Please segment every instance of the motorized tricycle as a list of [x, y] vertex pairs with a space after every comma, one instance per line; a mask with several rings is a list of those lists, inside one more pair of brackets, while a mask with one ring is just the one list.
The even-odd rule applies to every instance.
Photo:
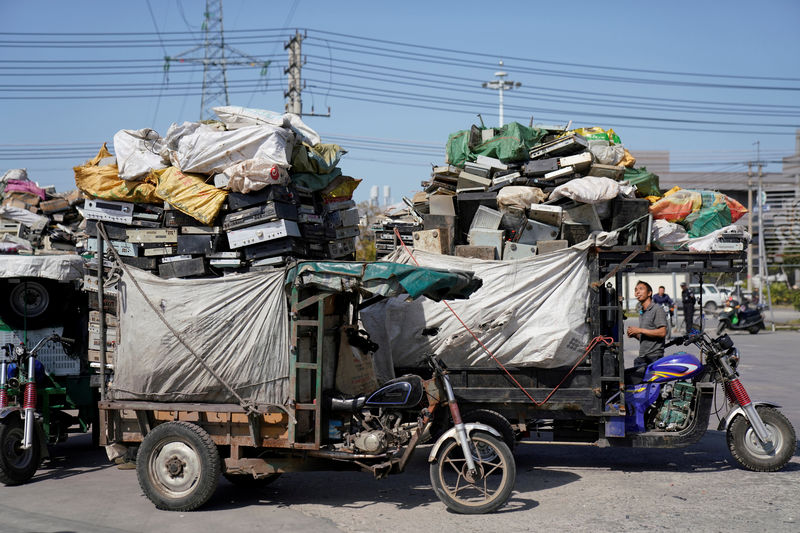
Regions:
[[[419, 443], [436, 438], [429, 454], [431, 484], [438, 497], [454, 512], [469, 514], [492, 512], [504, 504], [513, 489], [516, 474], [513, 456], [500, 431], [489, 425], [462, 417], [446, 368], [435, 355], [426, 356], [430, 376], [403, 375], [363, 394], [345, 394], [336, 374], [347, 351], [368, 358], [375, 346], [357, 325], [358, 311], [370, 303], [360, 299], [372, 282], [382, 295], [400, 278], [405, 288], [415, 283], [427, 284], [444, 298], [453, 278], [471, 285], [467, 295], [481, 286], [469, 273], [460, 274], [389, 264], [305, 262], [288, 272], [289, 306], [288, 401], [279, 404], [183, 403], [112, 398], [101, 401], [101, 443], [113, 448], [124, 448], [130, 457], [135, 448], [137, 476], [144, 493], [160, 510], [193, 511], [208, 501], [215, 490], [220, 474], [233, 483], [249, 486], [269, 483], [285, 472], [332, 470], [363, 470], [379, 479], [403, 471]], [[435, 421], [448, 420], [438, 438], [431, 437]], [[125, 276], [145, 276], [127, 269]], [[266, 280], [285, 273], [264, 274]], [[136, 288], [129, 289], [128, 298], [134, 297]], [[260, 287], [268, 282], [253, 278]], [[260, 351], [259, 360], [270, 357]], [[117, 351], [117, 361], [126, 355]]]
[[37, 359], [37, 352], [49, 343], [63, 343], [69, 354], [73, 341], [54, 334], [41, 339], [33, 348], [27, 349], [24, 344], [19, 345], [7, 344], [0, 349], [0, 482], [6, 485], [16, 485], [24, 483], [33, 477], [43, 458], [48, 457], [48, 444], [55, 444], [66, 440], [69, 432], [76, 431], [84, 432], [97, 428], [97, 416], [96, 389], [90, 388], [90, 375], [54, 376], [47, 372], [44, 365]]
[[783, 468], [793, 455], [796, 444], [795, 431], [788, 419], [778, 411], [776, 405], [766, 402], [753, 402], [741, 382], [737, 368], [741, 357], [729, 336], [724, 334], [713, 339], [706, 333], [695, 331], [689, 334], [675, 339], [666, 345], [695, 344], [701, 351], [700, 358], [684, 351], [666, 356], [645, 367], [633, 368], [626, 372], [625, 402], [628, 412], [624, 420], [626, 434], [632, 436], [649, 432], [682, 432], [692, 429], [701, 435], [708, 425], [708, 413], [700, 408], [700, 389], [704, 384], [719, 383], [724, 387], [726, 397], [733, 407], [721, 422], [718, 429], [727, 431], [727, 443], [732, 456], [744, 468], [755, 471], [775, 471]]

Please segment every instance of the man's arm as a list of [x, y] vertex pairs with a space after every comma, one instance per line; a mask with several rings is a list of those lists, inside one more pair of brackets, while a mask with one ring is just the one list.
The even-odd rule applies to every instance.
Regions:
[[659, 327], [655, 329], [646, 329], [633, 326], [629, 326], [627, 333], [629, 337], [637, 336], [642, 335], [649, 337], [662, 338], [666, 338], [666, 326]]

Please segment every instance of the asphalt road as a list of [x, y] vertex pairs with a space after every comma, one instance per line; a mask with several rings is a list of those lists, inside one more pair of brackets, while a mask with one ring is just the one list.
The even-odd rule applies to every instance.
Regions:
[[[191, 513], [158, 512], [140, 492], [134, 470], [120, 470], [108, 462], [103, 451], [91, 447], [88, 436], [78, 436], [52, 449], [53, 456], [26, 486], [0, 488], [0, 532], [152, 532], [317, 531], [466, 532], [555, 530], [584, 531], [724, 531], [800, 531], [800, 458], [796, 455], [781, 473], [755, 473], [739, 469], [730, 458], [723, 434], [712, 430], [697, 444], [683, 450], [601, 449], [589, 446], [521, 445], [516, 449], [517, 487], [507, 505], [493, 515], [465, 516], [449, 513], [431, 491], [424, 446], [413, 459], [406, 473], [377, 482], [364, 473], [302, 473], [286, 475], [261, 491], [245, 491], [222, 480], [215, 495], [202, 510]], [[794, 392], [800, 376], [800, 332], [764, 333], [732, 335], [742, 353], [741, 376], [753, 399], [768, 399], [784, 405], [782, 411], [800, 429], [800, 399]]]

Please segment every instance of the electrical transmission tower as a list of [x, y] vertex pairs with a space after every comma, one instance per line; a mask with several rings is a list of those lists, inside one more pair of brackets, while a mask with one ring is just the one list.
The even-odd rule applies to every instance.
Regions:
[[[223, 24], [222, 0], [206, 0], [206, 6], [202, 28], [203, 32], [203, 43], [177, 55], [165, 57], [165, 71], [169, 70], [170, 63], [174, 61], [203, 64], [203, 79], [200, 120], [208, 119], [214, 116], [213, 107], [229, 104], [227, 75], [226, 70], [227, 66], [240, 65], [261, 66], [260, 76], [265, 76], [271, 62], [260, 60], [236, 49], [225, 43]], [[203, 57], [192, 57], [201, 50], [203, 51]]]

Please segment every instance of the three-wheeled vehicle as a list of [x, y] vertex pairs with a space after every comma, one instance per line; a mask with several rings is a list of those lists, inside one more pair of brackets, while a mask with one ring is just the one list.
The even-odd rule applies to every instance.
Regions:
[[[255, 358], [241, 361], [232, 352], [219, 359], [199, 347], [205, 344], [202, 328], [191, 329], [191, 336], [176, 323], [177, 312], [165, 281], [123, 265], [120, 306], [128, 309], [143, 321], [143, 313], [134, 310], [148, 308], [171, 333], [160, 340], [163, 351], [155, 369], [143, 359], [138, 361], [146, 378], [141, 384], [124, 374], [136, 371], [137, 357], [125, 353], [126, 335], [135, 327], [124, 312], [120, 317], [120, 338], [113, 381], [100, 403], [101, 443], [113, 449], [135, 448], [138, 480], [146, 496], [160, 509], [186, 511], [201, 507], [215, 491], [219, 476], [248, 486], [268, 484], [284, 472], [319, 470], [364, 470], [379, 478], [403, 471], [416, 447], [430, 437], [431, 424], [444, 415], [455, 424], [437, 438], [429, 454], [431, 483], [438, 497], [455, 513], [485, 513], [497, 509], [508, 499], [515, 481], [515, 462], [500, 432], [487, 424], [463, 422], [446, 367], [434, 356], [428, 356], [429, 379], [406, 374], [378, 387], [363, 364], [375, 347], [358, 325], [359, 309], [384, 296], [405, 293], [414, 298], [424, 295], [434, 299], [467, 298], [481, 283], [470, 274], [387, 263], [301, 262], [286, 272], [254, 273], [208, 281], [209, 285], [229, 283], [228, 304], [232, 307], [237, 297], [247, 298], [279, 278], [280, 297], [268, 313], [282, 313], [289, 333], [285, 353], [268, 353], [284, 341], [273, 337], [271, 346], [262, 346]], [[215, 396], [234, 399], [227, 403], [170, 400], [170, 394], [154, 389], [158, 380], [174, 381], [176, 372], [188, 375], [195, 371], [212, 382]], [[246, 392], [261, 387], [234, 383], [240, 377], [259, 382], [261, 367], [272, 365], [287, 372], [273, 371], [271, 380], [288, 382], [284, 401], [263, 402]], [[190, 324], [211, 328], [230, 320], [204, 292], [203, 310], [195, 310]], [[172, 371], [171, 353], [188, 357]], [[231, 317], [230, 328], [236, 327], [252, 317]], [[276, 331], [264, 333], [281, 337], [281, 322], [276, 322]], [[192, 393], [191, 386], [182, 381], [181, 394]], [[250, 371], [252, 376], [227, 374], [234, 365], [240, 374]], [[202, 280], [175, 280], [177, 286]], [[146, 334], [158, 337], [157, 328], [150, 327]], [[205, 310], [213, 320], [204, 323]]]
[[[606, 282], [615, 277], [616, 287], [623, 287], [623, 275], [627, 273], [691, 273], [699, 277], [708, 272], [740, 272], [745, 264], [744, 254], [735, 252], [708, 252], [650, 251], [642, 246], [591, 249], [589, 304], [586, 318], [591, 338], [596, 339], [586, 357], [572, 368], [500, 367], [489, 362], [480, 366], [450, 366], [451, 382], [462, 410], [481, 408], [486, 412], [481, 421], [499, 429], [515, 424], [518, 438], [526, 437], [564, 443], [593, 443], [599, 446], [674, 448], [692, 445], [704, 435], [709, 425], [716, 389], [721, 386], [730, 407], [717, 428], [727, 433], [727, 441], [732, 458], [744, 468], [756, 471], [774, 471], [783, 468], [794, 454], [796, 439], [794, 428], [774, 403], [751, 400], [740, 378], [738, 365], [740, 354], [727, 335], [711, 336], [698, 329], [685, 336], [675, 338], [671, 344], [697, 345], [699, 356], [683, 352], [669, 354], [647, 367], [626, 369], [624, 354], [625, 318], [622, 298]], [[415, 371], [410, 366], [399, 372]]]
[[[7, 485], [23, 484], [34, 476], [43, 458], [48, 457], [48, 446], [65, 441], [69, 434], [91, 431], [96, 442], [98, 392], [91, 382], [97, 376], [84, 355], [87, 341], [85, 317], [87, 313], [86, 296], [78, 289], [83, 276], [83, 259], [75, 254], [54, 255], [0, 256], [0, 339], [0, 440], [0, 482]], [[61, 333], [75, 338], [62, 346]]]

